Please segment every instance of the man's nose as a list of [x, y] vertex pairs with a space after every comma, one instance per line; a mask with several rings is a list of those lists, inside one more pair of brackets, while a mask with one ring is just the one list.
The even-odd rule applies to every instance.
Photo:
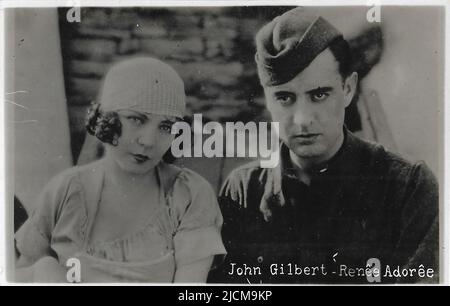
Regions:
[[311, 106], [304, 102], [300, 102], [296, 104], [293, 115], [293, 120], [296, 125], [308, 127], [312, 124], [314, 116], [314, 113]]

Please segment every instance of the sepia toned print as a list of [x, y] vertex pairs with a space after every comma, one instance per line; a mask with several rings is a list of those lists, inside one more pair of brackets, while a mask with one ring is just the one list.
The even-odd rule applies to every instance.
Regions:
[[[15, 253], [11, 282], [159, 283], [264, 284], [347, 284], [437, 283], [441, 281], [440, 187], [443, 165], [444, 9], [438, 6], [406, 7], [333, 6], [317, 7], [269, 6], [234, 6], [226, 7], [144, 7], [8, 8], [6, 32], [6, 104], [9, 160], [15, 173], [9, 204], [14, 211], [14, 245], [7, 246]], [[424, 16], [419, 24], [413, 16]]]

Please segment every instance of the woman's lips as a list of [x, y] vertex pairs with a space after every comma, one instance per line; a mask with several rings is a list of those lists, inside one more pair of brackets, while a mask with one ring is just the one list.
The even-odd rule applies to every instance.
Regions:
[[132, 155], [134, 159], [137, 163], [143, 163], [149, 160], [149, 157], [145, 155], [139, 154], [132, 154]]

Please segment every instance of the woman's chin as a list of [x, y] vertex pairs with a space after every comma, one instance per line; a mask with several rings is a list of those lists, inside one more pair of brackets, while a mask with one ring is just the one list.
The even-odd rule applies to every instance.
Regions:
[[121, 167], [124, 172], [135, 175], [143, 175], [148, 173], [154, 169], [156, 165], [155, 163], [150, 160], [143, 163], [128, 162], [122, 164]]

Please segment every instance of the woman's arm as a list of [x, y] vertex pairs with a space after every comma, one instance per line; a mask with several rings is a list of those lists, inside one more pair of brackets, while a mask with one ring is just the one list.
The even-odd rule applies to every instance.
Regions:
[[67, 282], [66, 276], [67, 272], [65, 268], [60, 265], [58, 261], [54, 258], [49, 256], [43, 257], [33, 264], [30, 265], [30, 263], [27, 259], [22, 256], [18, 261], [16, 270], [15, 271], [15, 282], [31, 282], [52, 283], [56, 283]]
[[209, 257], [196, 261], [190, 264], [184, 265], [176, 269], [174, 281], [176, 283], [206, 283], [207, 278], [213, 261], [214, 255]]
[[65, 269], [52, 254], [51, 245], [52, 234], [65, 199], [70, 197], [69, 189], [72, 176], [65, 171], [56, 176], [46, 185], [34, 204], [33, 208], [33, 212], [26, 221], [18, 230], [15, 234], [15, 239], [17, 251], [20, 255], [16, 262], [15, 279], [20, 282], [55, 282], [66, 281]]
[[33, 280], [33, 263], [29, 261], [26, 257], [22, 256], [20, 256], [16, 261], [15, 277], [14, 278], [16, 282], [21, 282], [19, 283], [28, 282], [32, 282]]

